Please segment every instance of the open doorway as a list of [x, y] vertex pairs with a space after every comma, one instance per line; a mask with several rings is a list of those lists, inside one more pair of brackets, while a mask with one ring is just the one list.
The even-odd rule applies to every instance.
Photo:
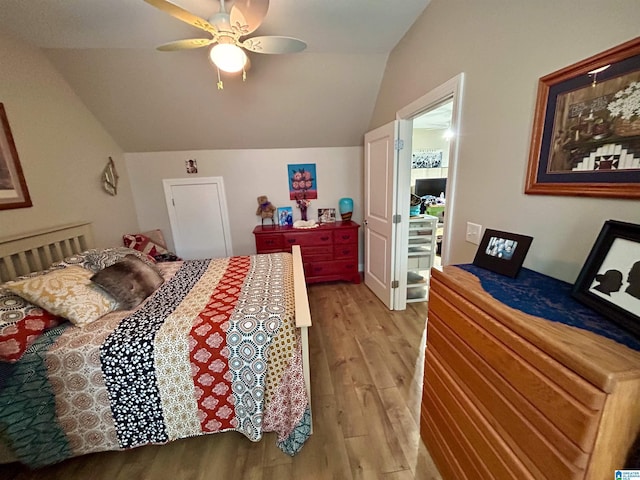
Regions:
[[[409, 287], [408, 262], [411, 256], [423, 256], [423, 247], [427, 237], [435, 238], [441, 222], [442, 230], [439, 262], [443, 265], [449, 264], [449, 246], [451, 242], [448, 233], [455, 210], [456, 172], [458, 149], [457, 132], [461, 111], [461, 104], [464, 75], [461, 73], [400, 110], [396, 114], [396, 120], [366, 133], [364, 145], [364, 215], [363, 224], [365, 243], [364, 282], [390, 310], [405, 310], [408, 298], [407, 291]], [[413, 124], [415, 119], [442, 106], [451, 101], [449, 117], [453, 135], [442, 149], [447, 151], [448, 159], [445, 178], [443, 170], [433, 174], [440, 180], [444, 177], [447, 185], [432, 196], [444, 199], [446, 204], [438, 216], [414, 222], [411, 217], [412, 186], [415, 192], [417, 175], [412, 183]], [[410, 299], [417, 301], [428, 300], [428, 276], [435, 261], [427, 267], [420, 286], [420, 299]], [[437, 247], [434, 242], [430, 251], [435, 252]], [[410, 239], [415, 250], [409, 251]]]
[[[400, 310], [406, 308], [407, 302], [428, 301], [431, 268], [449, 264], [451, 238], [448, 233], [455, 210], [456, 172], [458, 149], [458, 128], [460, 120], [464, 74], [461, 73], [398, 111], [396, 115], [399, 129], [398, 135], [402, 146], [398, 152], [397, 203], [402, 220], [397, 225], [394, 253], [395, 263], [394, 278], [399, 281], [394, 296], [394, 308]], [[420, 214], [432, 218], [416, 218], [411, 215], [417, 192]], [[429, 236], [437, 238], [433, 248], [423, 245]], [[421, 257], [421, 264], [415, 265], [412, 257]], [[423, 251], [435, 252], [427, 256]]]
[[[436, 253], [434, 261], [434, 266], [441, 266], [442, 245], [444, 233], [444, 223], [446, 204], [446, 195], [450, 152], [449, 143], [453, 135], [451, 127], [453, 108], [453, 99], [449, 99], [435, 108], [413, 119], [412, 151], [411, 162], [411, 193], [414, 199], [414, 204], [420, 202], [417, 206], [412, 207], [411, 216], [427, 214], [438, 218], [436, 237]], [[409, 271], [413, 267], [409, 262]]]

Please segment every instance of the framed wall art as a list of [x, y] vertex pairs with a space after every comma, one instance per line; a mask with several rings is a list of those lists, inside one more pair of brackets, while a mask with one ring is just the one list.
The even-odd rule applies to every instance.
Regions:
[[109, 160], [102, 173], [103, 189], [108, 193], [113, 196], [117, 196], [117, 188], [119, 176], [116, 169], [113, 159], [109, 156]]
[[640, 198], [640, 36], [630, 41], [543, 77], [539, 81], [525, 189], [526, 194], [567, 195], [630, 198]]
[[0, 132], [0, 210], [31, 207], [32, 203], [22, 169], [19, 160], [17, 151], [10, 128], [4, 105], [0, 102], [0, 121], [1, 125]]
[[640, 225], [617, 221], [609, 220], [603, 226], [573, 287], [572, 294], [576, 299], [600, 313], [612, 321], [640, 338]]
[[289, 179], [289, 192], [291, 200], [304, 200], [317, 199], [317, 185], [316, 164], [289, 164], [287, 167]]
[[443, 155], [443, 150], [427, 149], [422, 149], [424, 150], [419, 150], [412, 153], [411, 167], [412, 169], [421, 168], [434, 168], [441, 167]]
[[523, 235], [490, 229], [486, 229], [475, 256], [473, 263], [475, 265], [500, 274], [515, 278], [520, 270], [533, 239], [532, 237]]

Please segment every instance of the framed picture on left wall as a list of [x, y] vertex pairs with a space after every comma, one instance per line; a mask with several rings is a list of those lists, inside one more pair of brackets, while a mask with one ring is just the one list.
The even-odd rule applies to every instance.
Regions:
[[31, 207], [32, 203], [22, 169], [20, 163], [17, 151], [10, 128], [4, 105], [0, 102], [0, 121], [2, 128], [0, 128], [0, 210]]

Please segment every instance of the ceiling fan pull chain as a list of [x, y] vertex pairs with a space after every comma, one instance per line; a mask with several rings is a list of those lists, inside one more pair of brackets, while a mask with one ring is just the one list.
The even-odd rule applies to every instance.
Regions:
[[243, 65], [243, 69], [242, 78], [243, 82], [245, 82], [247, 77], [245, 68], [244, 67]]
[[218, 90], [223, 90], [223, 83], [221, 79], [220, 72], [218, 68], [216, 68], [217, 72], [218, 78], [217, 86]]

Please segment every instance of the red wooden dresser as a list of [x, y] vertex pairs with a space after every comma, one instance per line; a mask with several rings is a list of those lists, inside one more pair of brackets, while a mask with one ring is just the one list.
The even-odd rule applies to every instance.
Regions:
[[351, 221], [324, 224], [312, 229], [296, 229], [292, 227], [285, 227], [269, 225], [256, 226], [253, 232], [255, 236], [257, 253], [291, 252], [291, 245], [300, 245], [307, 283], [342, 280], [360, 283], [360, 275], [358, 271], [358, 234], [359, 224]]

